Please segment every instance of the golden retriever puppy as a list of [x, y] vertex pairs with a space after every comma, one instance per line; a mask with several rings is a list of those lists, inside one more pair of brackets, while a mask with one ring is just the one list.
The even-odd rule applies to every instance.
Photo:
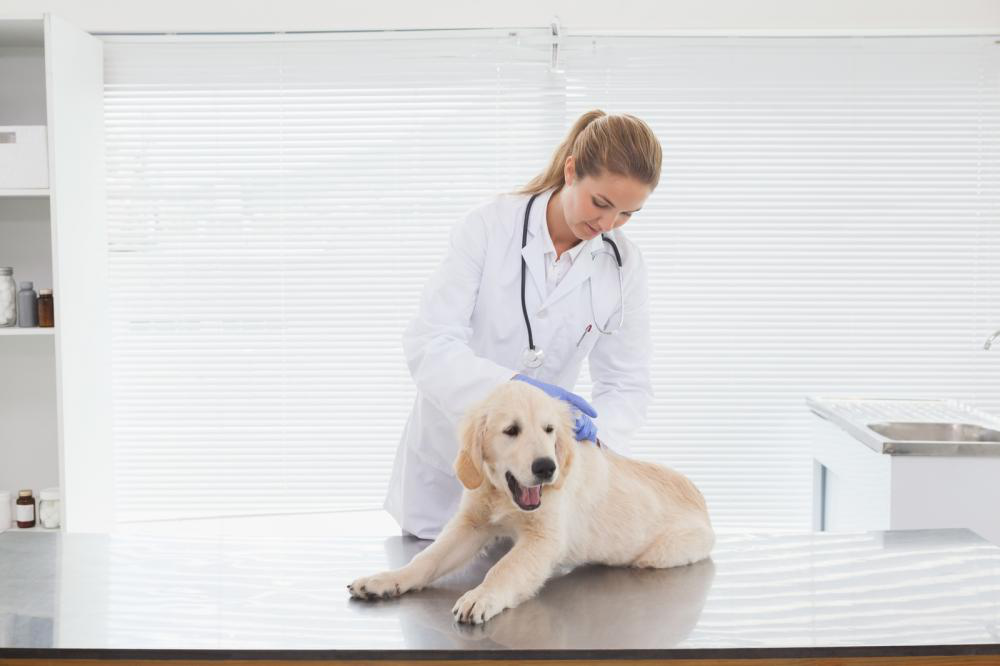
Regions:
[[353, 598], [370, 599], [393, 597], [421, 588], [462, 566], [495, 537], [513, 537], [514, 545], [488, 572], [482, 583], [459, 598], [452, 611], [460, 623], [480, 624], [532, 597], [556, 569], [588, 563], [663, 568], [685, 565], [708, 557], [715, 542], [705, 500], [694, 484], [683, 475], [664, 466], [623, 457], [591, 441], [576, 441], [570, 405], [524, 382], [509, 381], [467, 412], [460, 427], [460, 449], [454, 467], [464, 489], [458, 513], [446, 524], [438, 538], [402, 568], [360, 578], [347, 586]]

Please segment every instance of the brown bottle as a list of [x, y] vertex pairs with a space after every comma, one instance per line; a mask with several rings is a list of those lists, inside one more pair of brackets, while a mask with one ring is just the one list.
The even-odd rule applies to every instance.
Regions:
[[52, 293], [52, 289], [40, 289], [37, 301], [37, 321], [39, 327], [54, 327], [54, 306]]
[[30, 528], [35, 526], [35, 500], [32, 495], [32, 491], [30, 490], [20, 490], [18, 499], [16, 501], [16, 523], [18, 528]]

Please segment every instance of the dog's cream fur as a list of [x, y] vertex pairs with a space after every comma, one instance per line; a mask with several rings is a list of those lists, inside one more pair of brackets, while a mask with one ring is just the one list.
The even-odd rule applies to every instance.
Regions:
[[[437, 539], [402, 568], [355, 580], [348, 587], [352, 596], [364, 599], [394, 597], [423, 587], [463, 565], [494, 538], [506, 536], [514, 538], [514, 546], [490, 569], [482, 583], [459, 598], [452, 611], [460, 622], [481, 623], [533, 596], [558, 567], [588, 563], [661, 568], [685, 565], [708, 557], [715, 541], [704, 497], [689, 479], [664, 466], [623, 457], [589, 441], [575, 441], [569, 405], [524, 382], [509, 381], [468, 412], [460, 428], [461, 447], [454, 468], [465, 489], [458, 513], [449, 521]], [[509, 472], [524, 486], [538, 485], [531, 463], [547, 457], [558, 463], [552, 478], [542, 484], [541, 506], [528, 512], [516, 505], [505, 475]]]

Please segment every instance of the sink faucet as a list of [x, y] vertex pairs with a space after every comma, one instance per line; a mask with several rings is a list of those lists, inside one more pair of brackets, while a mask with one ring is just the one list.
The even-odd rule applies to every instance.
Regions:
[[991, 348], [991, 344], [1000, 336], [1000, 330], [995, 331], [986, 341], [984, 347], [985, 350], [989, 350]]

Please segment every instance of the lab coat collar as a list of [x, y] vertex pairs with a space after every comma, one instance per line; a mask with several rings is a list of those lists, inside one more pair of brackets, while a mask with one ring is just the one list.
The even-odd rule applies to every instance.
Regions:
[[[538, 229], [539, 233], [542, 237], [542, 242], [544, 247], [543, 256], [553, 254], [553, 261], [557, 259], [556, 254], [556, 249], [546, 224], [539, 224]], [[588, 245], [588, 241], [579, 241], [573, 246], [563, 252], [562, 257], [568, 256], [571, 265], [575, 262], [582, 252]]]
[[[547, 289], [544, 261], [544, 255], [547, 249], [546, 235], [541, 232], [541, 226], [545, 221], [547, 205], [555, 188], [551, 188], [540, 194], [533, 203], [528, 222], [528, 239], [522, 254], [542, 304], [540, 309], [544, 309], [564, 297], [589, 278], [593, 269], [593, 253], [600, 251], [603, 242], [600, 235], [581, 244], [585, 246], [576, 257], [570, 269], [550, 295], [546, 293]], [[522, 224], [517, 225], [518, 241], [523, 233], [523, 206], [520, 218]], [[525, 195], [524, 206], [526, 207], [531, 195]]]

